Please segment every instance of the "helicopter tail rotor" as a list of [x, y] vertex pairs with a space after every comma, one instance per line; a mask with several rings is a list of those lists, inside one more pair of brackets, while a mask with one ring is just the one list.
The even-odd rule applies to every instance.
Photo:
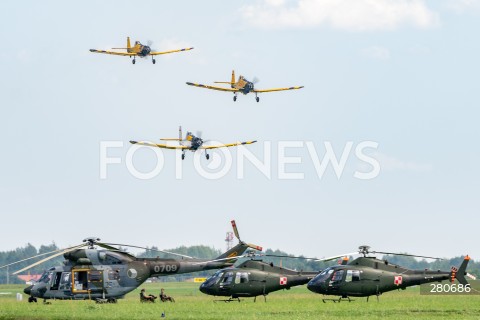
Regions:
[[237, 228], [235, 220], [231, 220], [231, 223], [235, 236], [239, 241], [241, 243], [247, 246], [252, 249], [260, 251], [264, 250], [263, 249], [262, 247], [254, 244], [249, 243], [245, 243], [241, 240], [239, 235], [238, 228]]
[[451, 268], [450, 277], [452, 283], [455, 279], [464, 286], [469, 284], [465, 276], [466, 275], [467, 275], [466, 269], [470, 259], [469, 255], [465, 256], [463, 261], [459, 268], [453, 267]]

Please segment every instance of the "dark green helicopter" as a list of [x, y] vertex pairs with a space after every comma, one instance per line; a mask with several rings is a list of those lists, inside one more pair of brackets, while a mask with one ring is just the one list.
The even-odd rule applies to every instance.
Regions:
[[[30, 295], [29, 302], [36, 301], [36, 298], [49, 299], [71, 299], [76, 300], [91, 299], [96, 301], [113, 303], [141, 285], [144, 281], [151, 277], [194, 272], [222, 268], [233, 265], [236, 260], [236, 256], [240, 255], [250, 248], [262, 251], [261, 247], [243, 242], [238, 236], [235, 221], [231, 222], [239, 242], [236, 246], [219, 256], [217, 261], [202, 259], [176, 254], [181, 257], [177, 259], [159, 258], [138, 258], [113, 246], [130, 247], [151, 250], [147, 248], [129, 245], [108, 243], [101, 243], [99, 238], [88, 238], [83, 240], [83, 244], [55, 251], [52, 255], [14, 273], [17, 274], [41, 263], [63, 254], [65, 260], [63, 266], [52, 267], [43, 273], [40, 279], [32, 285], [24, 289], [25, 294]], [[166, 251], [153, 250], [165, 253], [174, 254]], [[104, 249], [95, 249], [99, 247]]]
[[375, 251], [369, 251], [370, 246], [359, 246], [359, 253], [364, 255], [344, 265], [340, 265], [327, 268], [320, 273], [307, 284], [307, 288], [313, 292], [328, 295], [339, 296], [339, 299], [323, 299], [323, 303], [327, 300], [340, 301], [345, 298], [351, 301], [350, 297], [367, 297], [375, 295], [378, 298], [382, 293], [398, 289], [405, 289], [410, 286], [419, 285], [432, 282], [440, 282], [446, 280], [454, 281], [456, 279], [462, 286], [469, 286], [468, 282], [465, 277], [466, 273], [466, 268], [470, 259], [467, 254], [459, 268], [452, 267], [451, 271], [431, 270], [412, 270], [390, 263], [386, 260], [381, 260], [374, 257], [366, 257], [370, 253], [408, 256], [435, 259], [439, 258]]
[[218, 271], [211, 277], [201, 284], [200, 291], [209, 295], [231, 297], [223, 301], [229, 302], [236, 298], [239, 302], [241, 297], [254, 297], [255, 302], [257, 296], [263, 295], [266, 302], [266, 295], [272, 292], [284, 289], [289, 290], [291, 287], [306, 284], [318, 274], [318, 272], [300, 272], [276, 266], [272, 264], [257, 260], [248, 260], [233, 268], [226, 268]]

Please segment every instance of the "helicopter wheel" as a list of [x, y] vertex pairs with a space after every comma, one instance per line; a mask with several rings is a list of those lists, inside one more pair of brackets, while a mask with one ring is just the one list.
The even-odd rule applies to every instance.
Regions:
[[34, 303], [33, 302], [37, 303], [37, 299], [35, 297], [31, 296], [28, 298], [28, 302], [30, 303]]
[[117, 303], [117, 299], [115, 298], [109, 298], [107, 301], [107, 303]]

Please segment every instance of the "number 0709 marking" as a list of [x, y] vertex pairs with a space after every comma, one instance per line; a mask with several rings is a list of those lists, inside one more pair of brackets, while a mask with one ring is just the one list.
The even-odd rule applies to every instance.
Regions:
[[172, 273], [176, 272], [178, 268], [177, 265], [173, 264], [172, 265], [168, 264], [164, 264], [160, 265], [155, 265], [154, 268], [153, 267], [155, 273]]

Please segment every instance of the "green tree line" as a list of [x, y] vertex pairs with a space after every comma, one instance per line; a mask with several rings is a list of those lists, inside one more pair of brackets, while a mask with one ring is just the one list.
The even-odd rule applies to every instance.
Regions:
[[[38, 249], [29, 242], [26, 246], [9, 251], [0, 252], [0, 267], [11, 263], [32, 257], [41, 254], [58, 250], [58, 248], [55, 243], [48, 245], [41, 245]], [[38, 261], [48, 256], [48, 253], [47, 255], [32, 259], [12, 265], [7, 268], [0, 268], [0, 284], [7, 284], [7, 277], [10, 284], [19, 284], [24, 282], [16, 276], [12, 275], [12, 273]], [[47, 262], [34, 267], [22, 273], [23, 274], [36, 274], [43, 273], [48, 266], [61, 265], [64, 259], [60, 256], [52, 259]], [[7, 276], [7, 271], [9, 272], [9, 276]]]

